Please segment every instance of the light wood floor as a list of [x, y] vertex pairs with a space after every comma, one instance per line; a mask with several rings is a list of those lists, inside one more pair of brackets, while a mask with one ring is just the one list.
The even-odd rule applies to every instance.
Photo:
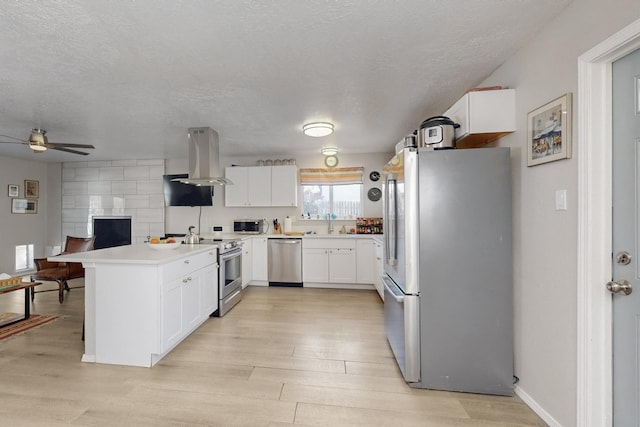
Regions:
[[[242, 302], [223, 318], [211, 318], [152, 369], [80, 363], [83, 346], [81, 339], [84, 290], [78, 288], [66, 293], [64, 304], [58, 304], [56, 292], [37, 293], [33, 313], [61, 315], [61, 320], [0, 343], [0, 425], [43, 426], [73, 425], [94, 426], [349, 426], [545, 426], [544, 422], [516, 397], [501, 397], [412, 389], [403, 382], [384, 336], [382, 303], [374, 291], [249, 287]], [[21, 310], [24, 296], [20, 291], [0, 296], [0, 312]]]

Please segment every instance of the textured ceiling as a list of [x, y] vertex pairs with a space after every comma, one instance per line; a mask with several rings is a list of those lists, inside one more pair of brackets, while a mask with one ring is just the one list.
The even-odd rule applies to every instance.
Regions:
[[[97, 146], [87, 157], [50, 151], [36, 156], [24, 145], [0, 144], [0, 155], [55, 161], [186, 157], [186, 131], [188, 127], [210, 126], [220, 133], [220, 150], [223, 155], [253, 154], [286, 157], [317, 152], [324, 145], [337, 145], [343, 153], [391, 151], [395, 143], [429, 116], [441, 113], [466, 91], [482, 81], [568, 4], [571, 0], [239, 0], [214, 1], [142, 0], [120, 2], [98, 1], [4, 2], [0, 21], [0, 134], [27, 138], [31, 127], [45, 128], [51, 142], [88, 143]], [[303, 123], [318, 120], [335, 122], [336, 133], [326, 138], [310, 138], [301, 133]]]

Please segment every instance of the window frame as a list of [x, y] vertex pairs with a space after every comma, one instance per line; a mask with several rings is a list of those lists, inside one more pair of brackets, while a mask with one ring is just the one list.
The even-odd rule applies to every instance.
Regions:
[[[23, 273], [35, 270], [35, 264], [34, 260], [35, 256], [35, 244], [31, 243], [25, 243], [27, 244], [14, 245], [14, 267], [15, 273]], [[27, 266], [24, 268], [18, 268], [18, 263], [20, 258], [18, 252], [20, 248], [26, 248], [25, 253], [24, 263], [20, 263]]]
[[364, 189], [365, 187], [363, 183], [342, 184], [338, 183], [325, 183], [319, 184], [299, 184], [300, 199], [301, 201], [299, 214], [303, 219], [322, 220], [326, 220], [327, 213], [320, 214], [316, 214], [316, 217], [307, 217], [304, 211], [305, 200], [304, 195], [305, 191], [305, 187], [309, 186], [310, 187], [329, 187], [329, 208], [331, 213], [335, 212], [334, 203], [334, 187], [346, 185], [355, 185], [359, 186], [358, 193], [359, 201], [358, 199], [359, 211], [358, 215], [342, 216], [337, 216], [331, 219], [342, 220], [354, 220], [358, 217], [363, 216], [364, 206]]

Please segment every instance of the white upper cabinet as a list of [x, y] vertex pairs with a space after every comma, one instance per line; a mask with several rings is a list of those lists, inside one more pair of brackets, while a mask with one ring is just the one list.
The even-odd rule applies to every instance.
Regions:
[[237, 166], [225, 168], [225, 177], [231, 180], [234, 184], [225, 187], [225, 207], [258, 207], [281, 206], [297, 206], [297, 166], [282, 166], [247, 167]]
[[272, 184], [270, 167], [247, 167], [247, 174], [248, 183], [247, 188], [247, 202], [246, 206], [271, 206]]
[[298, 187], [297, 168], [295, 165], [271, 166], [271, 206], [297, 206]]
[[247, 200], [248, 199], [247, 190], [248, 183], [247, 168], [241, 167], [227, 167], [225, 170], [225, 177], [233, 182], [233, 185], [225, 186], [225, 204], [227, 207], [234, 206], [234, 207], [241, 206], [246, 206]]
[[467, 93], [443, 114], [461, 126], [455, 130], [456, 148], [473, 148], [483, 146], [507, 134], [516, 130], [515, 109], [515, 89], [501, 89], [499, 90], [489, 90], [471, 91]]

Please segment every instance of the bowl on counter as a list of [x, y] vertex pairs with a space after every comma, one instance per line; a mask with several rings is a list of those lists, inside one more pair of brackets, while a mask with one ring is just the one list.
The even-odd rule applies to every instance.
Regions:
[[181, 246], [182, 242], [168, 243], [153, 243], [147, 242], [147, 245], [151, 248], [155, 250], [168, 250], [175, 249]]

